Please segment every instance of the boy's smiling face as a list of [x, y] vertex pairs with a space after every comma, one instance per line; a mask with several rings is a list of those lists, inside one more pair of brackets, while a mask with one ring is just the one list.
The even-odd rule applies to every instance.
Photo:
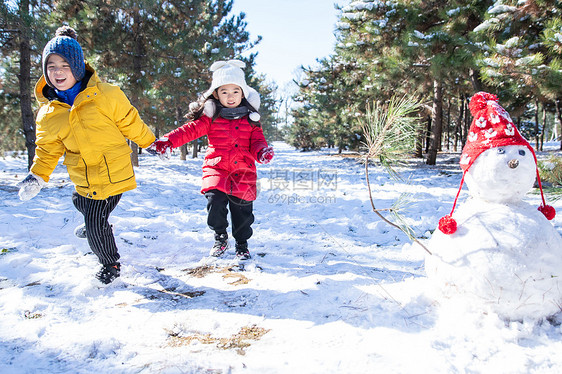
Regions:
[[67, 90], [75, 85], [77, 81], [73, 75], [71, 70], [70, 65], [61, 55], [53, 54], [48, 57], [47, 66], [47, 73], [49, 80], [57, 90], [62, 91]]
[[222, 105], [227, 108], [234, 108], [239, 106], [242, 100], [243, 96], [243, 92], [241, 88], [237, 85], [233, 84], [228, 84], [221, 86], [217, 89], [213, 95], [217, 98]]

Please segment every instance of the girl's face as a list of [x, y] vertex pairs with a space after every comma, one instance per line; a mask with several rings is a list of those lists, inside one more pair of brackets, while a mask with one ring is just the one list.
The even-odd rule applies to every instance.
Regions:
[[216, 99], [218, 99], [221, 104], [225, 107], [230, 108], [234, 108], [239, 106], [241, 102], [243, 97], [243, 93], [242, 89], [238, 86], [234, 84], [225, 84], [227, 85], [220, 86], [213, 94]]
[[46, 67], [47, 67], [47, 75], [50, 81], [57, 90], [62, 91], [69, 89], [74, 86], [77, 82], [73, 75], [69, 64], [64, 58], [56, 54], [52, 54], [54, 55], [49, 56]]

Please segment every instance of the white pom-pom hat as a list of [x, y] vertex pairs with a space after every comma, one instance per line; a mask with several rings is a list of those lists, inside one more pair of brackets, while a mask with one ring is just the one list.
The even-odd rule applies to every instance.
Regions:
[[[202, 95], [206, 98], [212, 95], [215, 90], [223, 85], [234, 84], [241, 88], [246, 99], [255, 110], [259, 110], [261, 101], [258, 92], [254, 89], [248, 86], [245, 80], [245, 75], [243, 70], [246, 65], [243, 61], [237, 60], [230, 60], [226, 61], [218, 61], [212, 64], [209, 70], [213, 72], [211, 87]], [[259, 114], [255, 112], [250, 114], [250, 118], [255, 121], [259, 121]]]
[[212, 64], [209, 70], [213, 73], [211, 87], [204, 93], [204, 97], [210, 97], [216, 89], [224, 85], [231, 84], [235, 84], [241, 88], [246, 98], [249, 94], [248, 86], [245, 80], [245, 75], [243, 70], [246, 65], [243, 61], [237, 60], [230, 60], [228, 61], [218, 61]]

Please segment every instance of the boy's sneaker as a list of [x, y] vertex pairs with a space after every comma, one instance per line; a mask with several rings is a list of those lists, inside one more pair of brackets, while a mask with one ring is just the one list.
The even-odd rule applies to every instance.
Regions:
[[101, 269], [97, 272], [95, 276], [100, 282], [104, 284], [108, 284], [112, 282], [120, 276], [120, 265], [119, 261], [114, 263], [105, 265], [102, 265]]
[[210, 251], [210, 255], [214, 257], [219, 257], [223, 255], [228, 248], [229, 246], [227, 233], [223, 233], [219, 234], [215, 234], [215, 243], [213, 246]]
[[74, 233], [78, 238], [86, 238], [86, 229], [85, 224], [83, 224], [75, 228]]
[[248, 244], [246, 243], [236, 243], [235, 250], [236, 248], [236, 258], [240, 260], [247, 260], [251, 258], [251, 256], [248, 249]]

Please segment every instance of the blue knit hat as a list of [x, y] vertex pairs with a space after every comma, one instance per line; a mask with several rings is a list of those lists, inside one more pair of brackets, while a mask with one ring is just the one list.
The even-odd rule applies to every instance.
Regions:
[[81, 81], [84, 77], [85, 73], [85, 64], [83, 52], [81, 47], [77, 40], [77, 33], [71, 27], [63, 26], [57, 29], [55, 37], [48, 42], [43, 51], [42, 59], [43, 71], [44, 76], [48, 85], [54, 87], [52, 83], [49, 80], [47, 73], [47, 62], [50, 55], [55, 54], [59, 55], [65, 59], [69, 63], [73, 76], [77, 81]]

